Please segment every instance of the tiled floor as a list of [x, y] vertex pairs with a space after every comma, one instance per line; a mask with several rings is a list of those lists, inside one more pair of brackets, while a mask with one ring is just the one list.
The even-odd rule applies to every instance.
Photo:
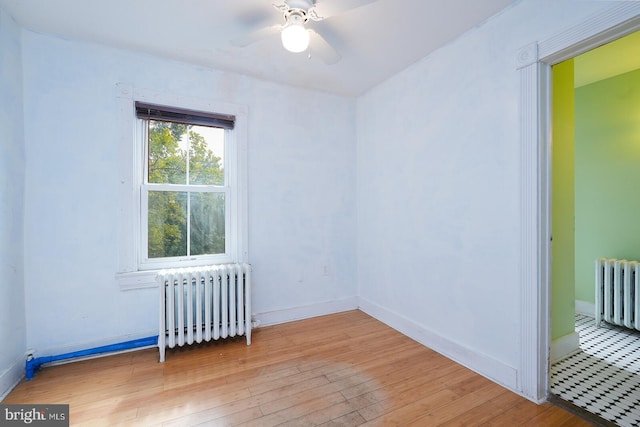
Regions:
[[604, 419], [623, 427], [640, 425], [640, 332], [603, 323], [596, 329], [594, 319], [583, 315], [576, 315], [576, 330], [580, 336], [580, 351], [554, 364], [551, 368], [550, 389], [554, 395]]

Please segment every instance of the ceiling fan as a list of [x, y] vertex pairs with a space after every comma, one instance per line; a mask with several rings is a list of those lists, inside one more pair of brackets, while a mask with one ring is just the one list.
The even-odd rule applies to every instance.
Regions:
[[317, 2], [313, 0], [272, 0], [272, 6], [281, 12], [284, 20], [284, 24], [269, 26], [230, 41], [235, 46], [244, 47], [263, 39], [280, 33], [283, 47], [291, 52], [298, 53], [307, 51], [311, 49], [327, 64], [333, 64], [339, 61], [341, 57], [337, 50], [328, 43], [323, 36], [314, 30], [305, 26], [309, 21], [320, 21], [339, 14], [378, 1], [376, 0], [324, 0]]

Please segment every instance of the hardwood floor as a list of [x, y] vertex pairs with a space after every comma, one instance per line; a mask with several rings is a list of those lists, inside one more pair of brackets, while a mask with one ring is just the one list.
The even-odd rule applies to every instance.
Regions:
[[44, 368], [37, 372], [33, 381], [22, 381], [2, 403], [70, 404], [71, 425], [95, 425], [186, 426], [190, 425], [223, 426], [394, 426], [587, 426], [591, 424], [564, 410], [548, 403], [538, 406], [404, 336], [360, 311], [352, 311], [290, 323], [255, 329], [251, 347], [241, 338], [168, 350], [165, 364], [159, 364], [157, 348]]

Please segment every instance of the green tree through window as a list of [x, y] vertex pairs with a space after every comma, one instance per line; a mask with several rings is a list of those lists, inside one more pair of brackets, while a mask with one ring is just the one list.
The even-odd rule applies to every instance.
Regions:
[[224, 149], [224, 129], [153, 120], [147, 120], [147, 162], [146, 193], [148, 208], [147, 226], [148, 246], [148, 258], [183, 257], [225, 253], [225, 177], [223, 165]]

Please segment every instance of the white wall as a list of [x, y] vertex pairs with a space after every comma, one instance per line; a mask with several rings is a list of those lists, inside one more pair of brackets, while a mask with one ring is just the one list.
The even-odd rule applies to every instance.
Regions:
[[24, 291], [23, 240], [24, 149], [22, 94], [22, 74], [20, 29], [9, 16], [0, 9], [0, 101], [0, 169], [0, 256], [0, 333], [0, 400], [18, 380], [24, 372], [24, 355], [26, 348], [26, 329]]
[[39, 355], [52, 354], [157, 334], [157, 289], [121, 291], [113, 275], [117, 272], [118, 186], [118, 122], [116, 88], [118, 82], [156, 91], [248, 106], [249, 258], [253, 266], [253, 311], [268, 323], [340, 309], [344, 305], [356, 308], [355, 249], [355, 102], [351, 99], [277, 85], [237, 75], [127, 52], [27, 32], [23, 34], [25, 131], [27, 162], [25, 208], [25, 267], [28, 346], [39, 350]]
[[524, 0], [370, 91], [359, 99], [357, 107], [358, 205], [358, 271], [359, 293], [363, 309], [429, 346], [439, 350], [477, 371], [515, 390], [519, 390], [520, 360], [520, 221], [519, 83], [515, 56], [521, 47], [561, 32], [607, 6], [600, 2], [582, 2], [547, 0]]

